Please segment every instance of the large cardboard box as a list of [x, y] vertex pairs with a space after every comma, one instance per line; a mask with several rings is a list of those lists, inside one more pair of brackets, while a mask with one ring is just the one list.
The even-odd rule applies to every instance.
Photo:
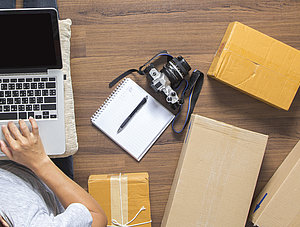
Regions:
[[300, 51], [285, 44], [249, 27], [238, 22], [229, 23], [229, 25], [207, 74], [212, 77], [254, 97], [269, 104], [285, 110], [288, 110], [300, 85]]
[[290, 153], [271, 178], [254, 202], [250, 212], [250, 220], [256, 225], [260, 227], [300, 227], [300, 140]]
[[93, 175], [89, 176], [88, 185], [89, 192], [101, 206], [105, 212], [108, 220], [108, 226], [136, 226], [151, 227], [151, 218], [149, 194], [149, 178], [148, 173], [129, 173], [125, 174], [115, 174]]
[[245, 225], [260, 168], [266, 147], [268, 136], [235, 127], [230, 125], [197, 115], [192, 115], [190, 124], [187, 132], [175, 175], [169, 197], [162, 223], [163, 227], [207, 226], [212, 227], [241, 227]]

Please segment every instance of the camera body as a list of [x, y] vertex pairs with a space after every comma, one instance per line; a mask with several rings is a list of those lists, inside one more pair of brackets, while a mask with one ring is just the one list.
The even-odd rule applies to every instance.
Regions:
[[180, 83], [189, 72], [191, 69], [190, 65], [188, 64], [182, 56], [178, 56], [173, 58], [159, 71], [155, 68], [153, 64], [151, 64], [145, 68], [144, 72], [149, 80], [150, 81], [150, 85], [155, 92], [163, 92], [166, 97], [166, 101], [174, 110], [178, 108], [183, 102], [178, 96], [176, 91], [174, 90]]

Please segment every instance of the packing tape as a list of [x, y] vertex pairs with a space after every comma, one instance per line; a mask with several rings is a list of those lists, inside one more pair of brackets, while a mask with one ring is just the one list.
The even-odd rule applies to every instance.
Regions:
[[[111, 210], [112, 224], [114, 224], [109, 227], [116, 227], [114, 226], [125, 227], [129, 227], [142, 225], [147, 224], [152, 222], [152, 220], [145, 222], [130, 225], [131, 221], [132, 223], [142, 211], [147, 210], [144, 206], [140, 208], [140, 209], [134, 217], [129, 221], [128, 220], [128, 180], [127, 176], [123, 175], [123, 177], [121, 173], [117, 176], [111, 176], [110, 180], [111, 192]], [[120, 224], [117, 220], [121, 221], [121, 223]]]

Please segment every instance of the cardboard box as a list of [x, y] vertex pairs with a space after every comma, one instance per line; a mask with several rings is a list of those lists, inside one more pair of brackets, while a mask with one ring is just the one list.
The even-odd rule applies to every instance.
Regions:
[[146, 227], [151, 227], [151, 216], [149, 196], [149, 178], [148, 173], [129, 173], [127, 174], [92, 175], [90, 176], [88, 182], [88, 186], [89, 192], [105, 211], [108, 221], [108, 226], [132, 226], [136, 225]]
[[192, 115], [190, 124], [185, 139], [172, 186], [162, 223], [163, 227], [201, 226], [218, 227], [234, 226], [239, 227], [245, 226], [252, 198], [267, 142], [268, 136], [235, 127], [230, 125], [197, 115]]
[[229, 23], [229, 25], [207, 74], [212, 77], [233, 87], [258, 99], [279, 108], [288, 110], [300, 85], [300, 51], [270, 37], [249, 27], [238, 22]]
[[300, 140], [280, 166], [255, 200], [250, 212], [250, 220], [256, 225], [262, 227], [300, 227]]

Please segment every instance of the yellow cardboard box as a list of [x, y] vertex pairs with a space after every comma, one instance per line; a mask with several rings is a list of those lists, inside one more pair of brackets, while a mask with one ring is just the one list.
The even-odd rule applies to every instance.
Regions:
[[101, 206], [104, 210], [108, 219], [108, 226], [134, 226], [151, 227], [151, 217], [149, 195], [149, 178], [148, 173], [130, 173], [126, 174], [119, 174], [97, 175], [90, 175], [88, 182], [88, 186], [89, 192], [93, 197]]
[[300, 227], [300, 155], [300, 140], [274, 174], [254, 202], [250, 212], [250, 219], [254, 224], [256, 226], [262, 227], [266, 226], [279, 227]]
[[300, 51], [285, 44], [249, 27], [238, 22], [229, 23], [229, 25], [207, 74], [212, 77], [233, 87], [273, 106], [288, 110], [300, 85]]

